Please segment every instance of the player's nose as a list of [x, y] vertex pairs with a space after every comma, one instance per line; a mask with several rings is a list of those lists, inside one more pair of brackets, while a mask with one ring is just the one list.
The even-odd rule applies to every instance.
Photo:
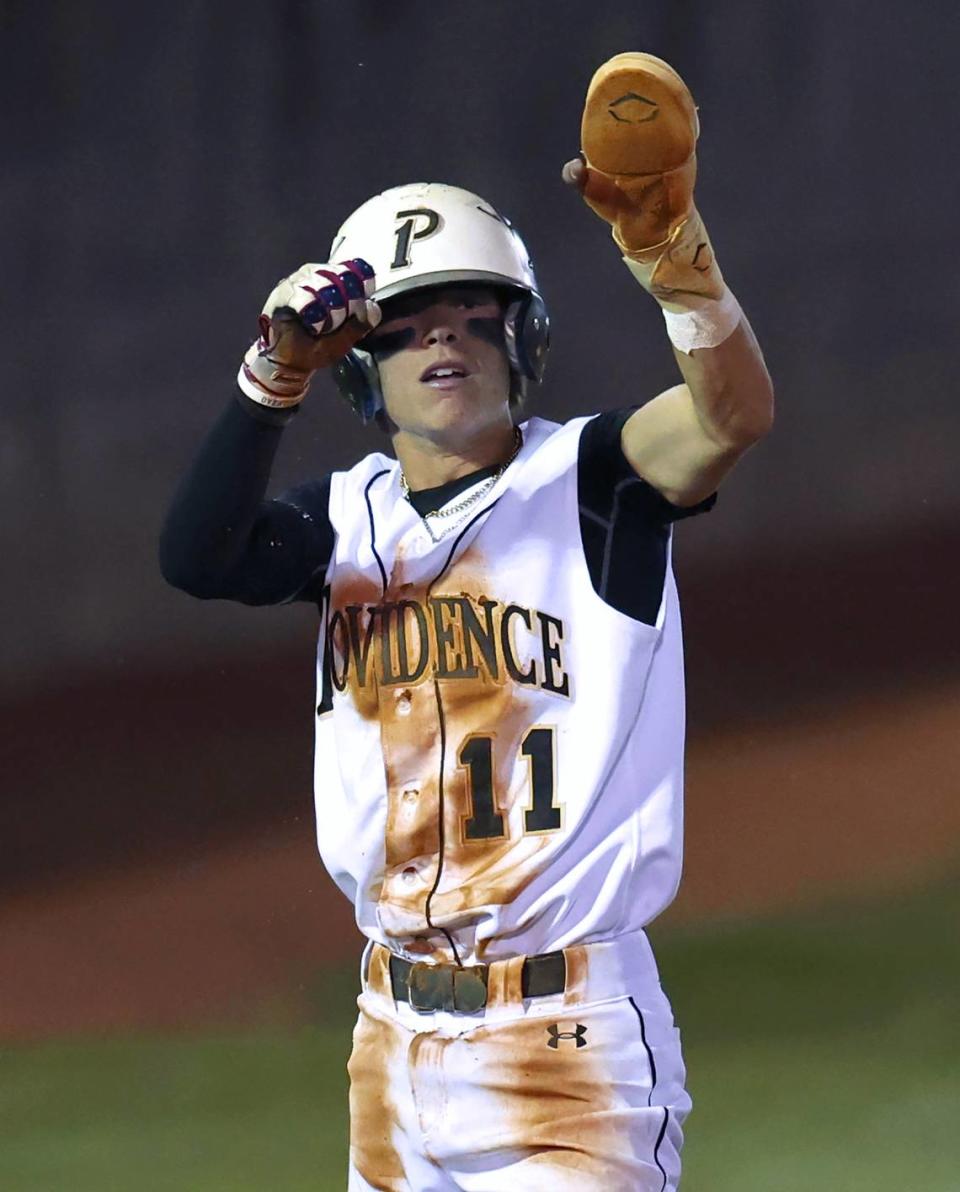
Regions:
[[457, 342], [460, 337], [457, 331], [449, 321], [440, 321], [429, 326], [423, 336], [423, 346], [435, 346], [439, 344], [446, 344]]

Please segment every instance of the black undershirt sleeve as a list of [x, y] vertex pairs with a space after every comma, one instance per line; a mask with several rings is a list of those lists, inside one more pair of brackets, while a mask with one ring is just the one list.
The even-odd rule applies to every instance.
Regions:
[[282, 434], [281, 420], [261, 417], [248, 398], [232, 399], [205, 439], [193, 463], [179, 485], [162, 528], [159, 553], [161, 570], [167, 582], [201, 599], [224, 598], [252, 605], [278, 604], [294, 600], [318, 602], [334, 544], [334, 532], [329, 519], [329, 477], [293, 488], [268, 501], [265, 497], [271, 469]]
[[610, 606], [638, 621], [654, 626], [663, 597], [671, 523], [710, 510], [716, 502], [716, 494], [691, 507], [674, 506], [646, 481], [637, 476], [624, 456], [621, 444], [622, 428], [635, 409], [630, 408], [603, 413], [590, 420], [581, 431], [578, 460], [578, 494], [581, 537], [594, 591]]

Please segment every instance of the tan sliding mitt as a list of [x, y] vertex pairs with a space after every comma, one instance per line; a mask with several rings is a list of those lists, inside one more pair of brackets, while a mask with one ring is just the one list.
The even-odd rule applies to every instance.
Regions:
[[683, 307], [685, 296], [720, 298], [725, 288], [708, 236], [693, 201], [699, 121], [693, 98], [682, 79], [666, 62], [648, 53], [630, 52], [617, 55], [598, 68], [588, 88], [581, 126], [581, 146], [586, 168], [579, 183], [583, 199], [612, 227], [612, 234], [635, 278], [662, 303]]

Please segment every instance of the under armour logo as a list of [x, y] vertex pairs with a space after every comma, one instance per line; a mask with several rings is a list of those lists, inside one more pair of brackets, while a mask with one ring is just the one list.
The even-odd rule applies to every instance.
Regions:
[[574, 1031], [560, 1031], [558, 1023], [548, 1025], [546, 1029], [549, 1036], [547, 1046], [554, 1049], [558, 1048], [560, 1040], [573, 1039], [578, 1049], [586, 1045], [586, 1037], [587, 1026], [577, 1023]]

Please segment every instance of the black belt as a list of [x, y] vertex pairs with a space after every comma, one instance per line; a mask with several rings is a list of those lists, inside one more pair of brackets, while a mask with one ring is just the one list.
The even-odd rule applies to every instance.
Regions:
[[[392, 991], [395, 1000], [409, 1003], [414, 1009], [424, 1012], [439, 1010], [473, 1014], [486, 1006], [488, 965], [459, 966], [421, 962], [413, 963], [391, 954], [389, 964]], [[521, 973], [521, 992], [523, 998], [544, 996], [563, 992], [566, 984], [566, 965], [563, 951], [557, 951], [525, 958]]]

